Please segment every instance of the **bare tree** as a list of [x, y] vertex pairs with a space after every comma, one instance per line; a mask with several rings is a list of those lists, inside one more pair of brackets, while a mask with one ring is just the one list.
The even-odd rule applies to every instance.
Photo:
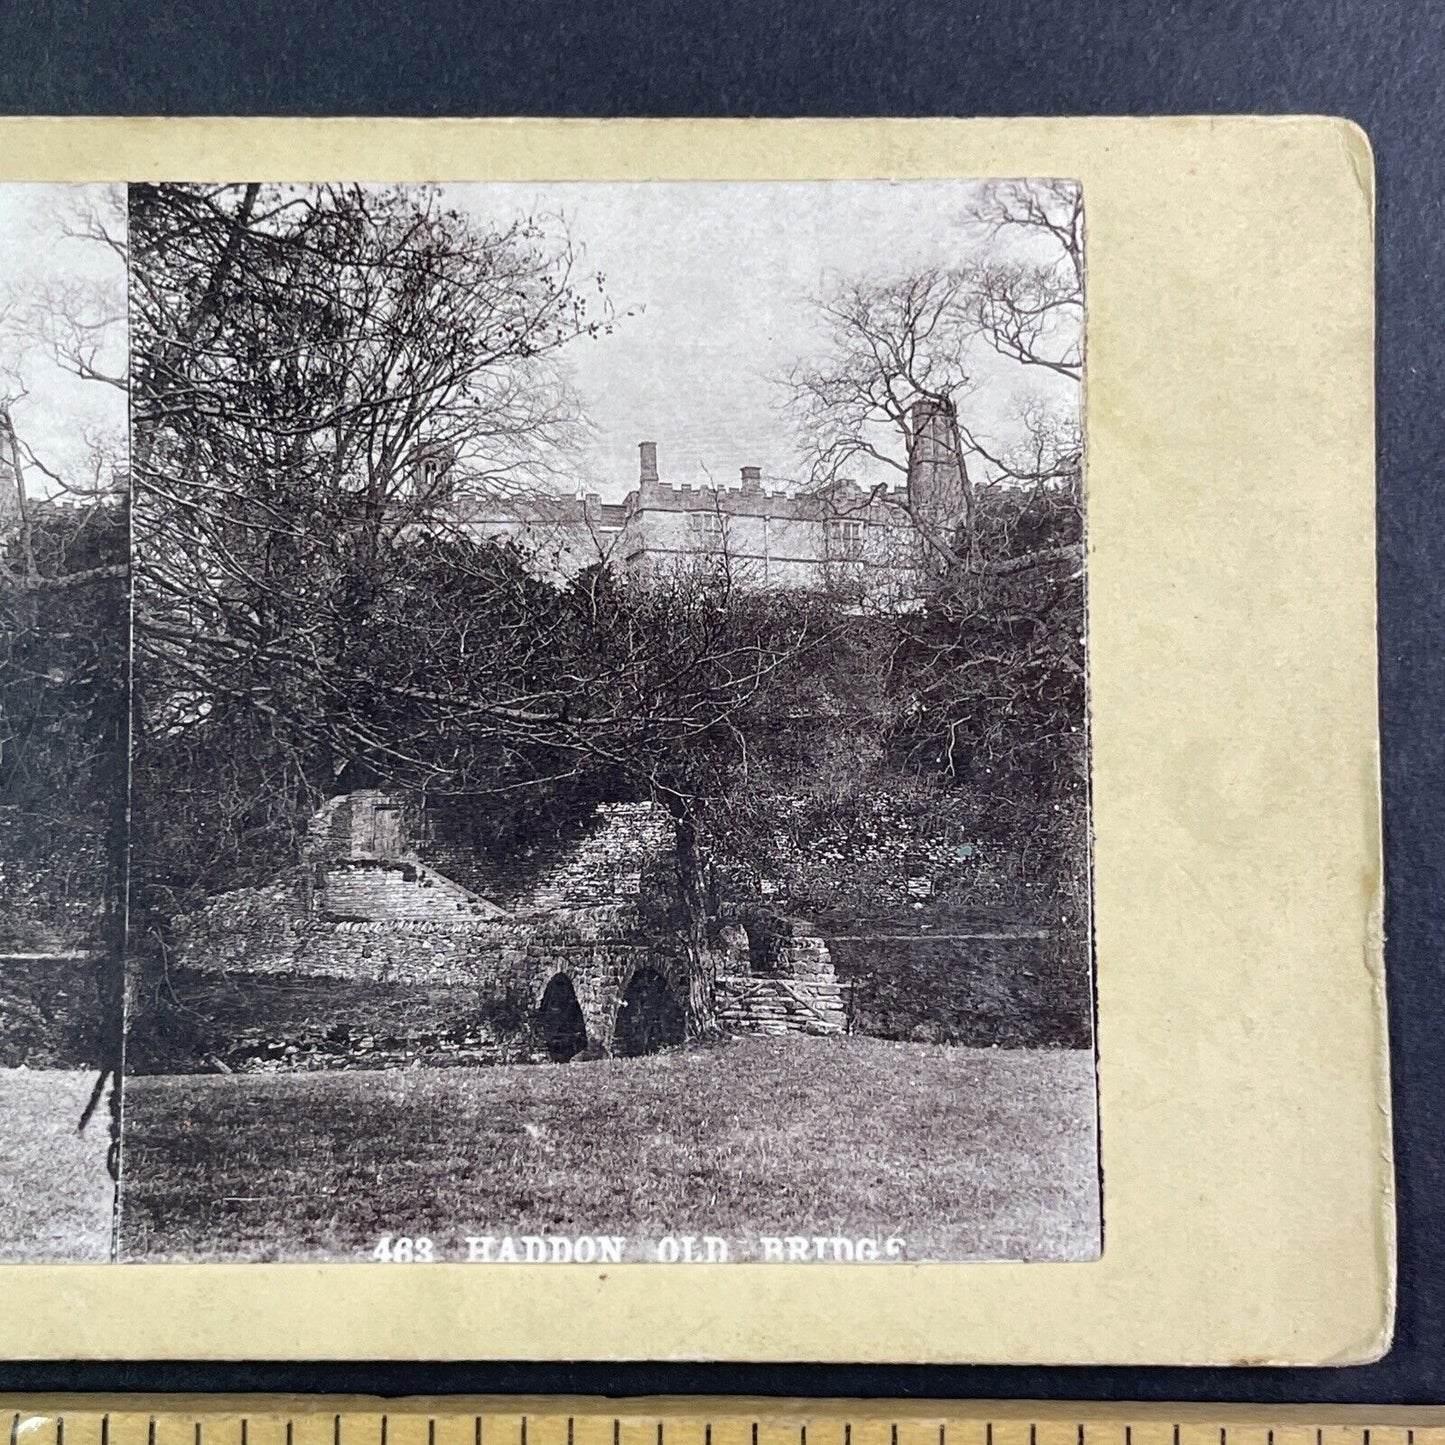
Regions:
[[138, 683], [137, 815], [143, 829], [142, 896], [161, 924], [189, 890], [230, 886], [294, 853], [299, 829], [321, 795], [365, 785], [396, 785], [426, 798], [493, 798], [526, 788], [538, 797], [580, 779], [659, 803], [673, 820], [677, 841], [679, 929], [694, 979], [690, 1011], [694, 1033], [711, 1031], [716, 914], [710, 896], [705, 813], [732, 778], [778, 750], [807, 708], [794, 703], [800, 669], [829, 635], [825, 607], [739, 589], [729, 566], [708, 564], [630, 586], [599, 565], [570, 580], [543, 576], [517, 546], [473, 539], [445, 523], [458, 486], [541, 488], [560, 465], [579, 417], [554, 358], [602, 326], [583, 301], [571, 246], [526, 219], [483, 228], [421, 190], [237, 187], [135, 187], [132, 224]]
[[[289, 188], [250, 186], [132, 188], [137, 647], [156, 664], [147, 677], [163, 726], [225, 699], [235, 688], [238, 658], [281, 679], [324, 665], [365, 676], [364, 633], [390, 578], [399, 539], [470, 484], [522, 486], [543, 479], [578, 422], [576, 403], [549, 361], [559, 348], [608, 324], [590, 319], [567, 241], [550, 241], [540, 223], [523, 219], [488, 230], [443, 207], [433, 192], [337, 187]], [[326, 733], [339, 771], [365, 748], [340, 719]], [[174, 684], [155, 688], [168, 668]]]
[[[825, 335], [820, 354], [797, 365], [784, 380], [817, 497], [826, 503], [853, 470], [907, 480], [864, 488], [865, 504], [882, 501], [899, 514], [923, 553], [916, 608], [893, 615], [890, 684], [894, 706], [887, 751], [894, 767], [989, 789], [997, 811], [1016, 808], [1022, 829], [1035, 828], [1065, 872], [1079, 869], [1084, 768], [1082, 440], [1077, 407], [1083, 360], [1082, 208], [1078, 187], [1066, 182], [1008, 182], [989, 186], [975, 210], [975, 253], [956, 269], [843, 281], [816, 302]], [[1009, 436], [987, 437], [969, 414], [985, 362], [998, 372], [991, 351], [1048, 381], [1019, 391]], [[939, 471], [957, 478], [957, 495], [937, 496]]]
[[[1036, 397], [1020, 405], [1020, 437], [1007, 446], [986, 440], [967, 415], [979, 346], [1077, 383], [1082, 373], [1083, 320], [1082, 205], [1078, 187], [1068, 182], [1006, 182], [991, 186], [973, 212], [985, 242], [970, 262], [950, 271], [932, 268], [889, 279], [844, 279], [815, 302], [826, 340], [819, 356], [797, 363], [782, 379], [815, 490], [824, 499], [858, 468], [870, 473], [885, 468], [905, 485], [875, 484], [867, 494], [904, 512], [926, 553], [950, 572], [980, 575], [1075, 559], [1082, 553], [1077, 544], [985, 554], [979, 511], [982, 491], [1004, 487], [1050, 487], [1078, 494], [1082, 448], [1076, 405], [1049, 409]], [[921, 441], [951, 453], [943, 459], [959, 478], [955, 502], [941, 511], [921, 485], [924, 475], [915, 464]], [[993, 536], [995, 547], [1013, 534]]]
[[[64, 246], [73, 242], [107, 258], [109, 265], [78, 268], [91, 279], [13, 281], [0, 308], [0, 868], [10, 929], [34, 915], [54, 938], [98, 948], [97, 1081], [80, 1121], [83, 1128], [118, 1071], [122, 1046], [128, 677], [125, 432], [123, 422], [59, 425], [66, 418], [43, 415], [57, 368], [112, 394], [126, 391], [124, 205], [115, 192], [68, 190], [55, 228]], [[111, 1090], [112, 1170], [117, 1166], [119, 1094]]]
[[74, 243], [108, 255], [112, 264], [86, 276], [47, 277], [10, 287], [0, 297], [0, 494], [0, 523], [18, 539], [18, 568], [0, 559], [0, 584], [18, 592], [67, 587], [123, 574], [125, 564], [115, 564], [98, 573], [57, 566], [47, 575], [36, 568], [32, 533], [37, 503], [54, 498], [81, 505], [74, 519], [83, 526], [88, 504], [122, 501], [127, 488], [125, 422], [80, 427], [84, 456], [63, 466], [32, 444], [16, 414], [36, 405], [29, 382], [37, 367], [50, 367], [124, 395], [127, 391], [125, 278], [127, 258], [123, 188], [70, 187], [53, 204], [53, 225], [62, 243]]
[[1041, 367], [1077, 381], [1082, 377], [1084, 329], [1083, 202], [1081, 187], [1069, 181], [1013, 181], [993, 183], [972, 212], [1002, 246], [974, 269], [971, 309], [981, 332], [999, 354], [1028, 366]]
[[[815, 302], [827, 339], [821, 356], [796, 364], [782, 379], [810, 471], [810, 486], [825, 498], [862, 465], [874, 471], [879, 464], [896, 475], [900, 486], [875, 485], [869, 497], [885, 497], [908, 516], [928, 550], [956, 562], [954, 529], [937, 526], [922, 495], [908, 484], [921, 402], [952, 411], [969, 390], [968, 351], [976, 329], [971, 309], [975, 297], [968, 275], [929, 268], [894, 280], [856, 279], [842, 281]], [[973, 491], [964, 456], [959, 446], [962, 523], [966, 531], [972, 520]]]

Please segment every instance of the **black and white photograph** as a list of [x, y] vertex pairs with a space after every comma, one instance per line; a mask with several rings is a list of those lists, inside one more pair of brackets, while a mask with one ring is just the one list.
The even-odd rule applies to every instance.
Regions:
[[127, 715], [127, 476], [126, 201], [124, 187], [0, 185], [0, 1262], [103, 1261], [111, 1256], [119, 1132]]
[[0, 298], [0, 547], [5, 595], [0, 996], [0, 1199], [58, 1167], [92, 1170], [96, 1221], [19, 1209], [0, 1226], [4, 1257], [168, 1262], [787, 1263], [1096, 1259], [1103, 1243], [1095, 1069], [1086, 633], [1083, 191], [1070, 179], [921, 182], [606, 182], [413, 185], [148, 184], [71, 196], [0, 187], [0, 245], [24, 253]]

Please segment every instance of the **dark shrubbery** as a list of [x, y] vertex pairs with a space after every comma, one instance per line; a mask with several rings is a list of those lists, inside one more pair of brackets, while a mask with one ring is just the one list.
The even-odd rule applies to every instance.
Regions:
[[1044, 938], [1020, 937], [1002, 939], [874, 938], [863, 940], [830, 940], [830, 950], [840, 980], [852, 986], [852, 1025], [855, 1032], [890, 1039], [1004, 1048], [1087, 1047], [1092, 1043], [1090, 961], [1087, 941], [1063, 932]]
[[[118, 809], [124, 809], [126, 728], [126, 583], [122, 575], [128, 537], [124, 509], [118, 506], [48, 507], [34, 509], [28, 543], [40, 584], [32, 589], [0, 589], [0, 949], [39, 951], [97, 941], [116, 862]], [[0, 558], [11, 571], [24, 571], [17, 541], [11, 540]], [[64, 580], [77, 575], [88, 579], [71, 585]]]
[[0, 956], [0, 1068], [76, 1069], [98, 1067], [102, 1049], [102, 1015], [100, 967], [94, 958], [48, 958], [32, 960]]

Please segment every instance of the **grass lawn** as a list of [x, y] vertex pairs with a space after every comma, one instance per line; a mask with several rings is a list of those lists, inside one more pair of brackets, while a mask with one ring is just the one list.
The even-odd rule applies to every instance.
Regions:
[[0, 1262], [97, 1262], [110, 1258], [113, 1186], [107, 1171], [108, 1117], [104, 1101], [81, 1136], [76, 1128], [96, 1077], [94, 1072], [0, 1068]]
[[904, 1236], [910, 1258], [1089, 1258], [1099, 1249], [1092, 1054], [1079, 1050], [973, 1050], [866, 1038], [747, 1038], [627, 1060], [464, 1069], [138, 1077], [127, 1082], [122, 1254], [149, 1259], [297, 1259], [368, 1255], [382, 1234], [427, 1235], [452, 1259], [466, 1234], [622, 1234], [635, 1241], [688, 1232], [749, 1240], [760, 1234]]

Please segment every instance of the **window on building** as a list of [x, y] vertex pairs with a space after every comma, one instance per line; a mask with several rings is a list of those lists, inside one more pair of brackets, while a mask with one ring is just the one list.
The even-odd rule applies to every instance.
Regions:
[[831, 548], [838, 552], [846, 552], [856, 550], [863, 542], [863, 521], [855, 519], [833, 519], [828, 522], [828, 538]]
[[406, 494], [415, 502], [425, 506], [445, 505], [452, 500], [453, 480], [452, 470], [447, 456], [434, 453], [418, 457], [412, 464], [404, 489]]

